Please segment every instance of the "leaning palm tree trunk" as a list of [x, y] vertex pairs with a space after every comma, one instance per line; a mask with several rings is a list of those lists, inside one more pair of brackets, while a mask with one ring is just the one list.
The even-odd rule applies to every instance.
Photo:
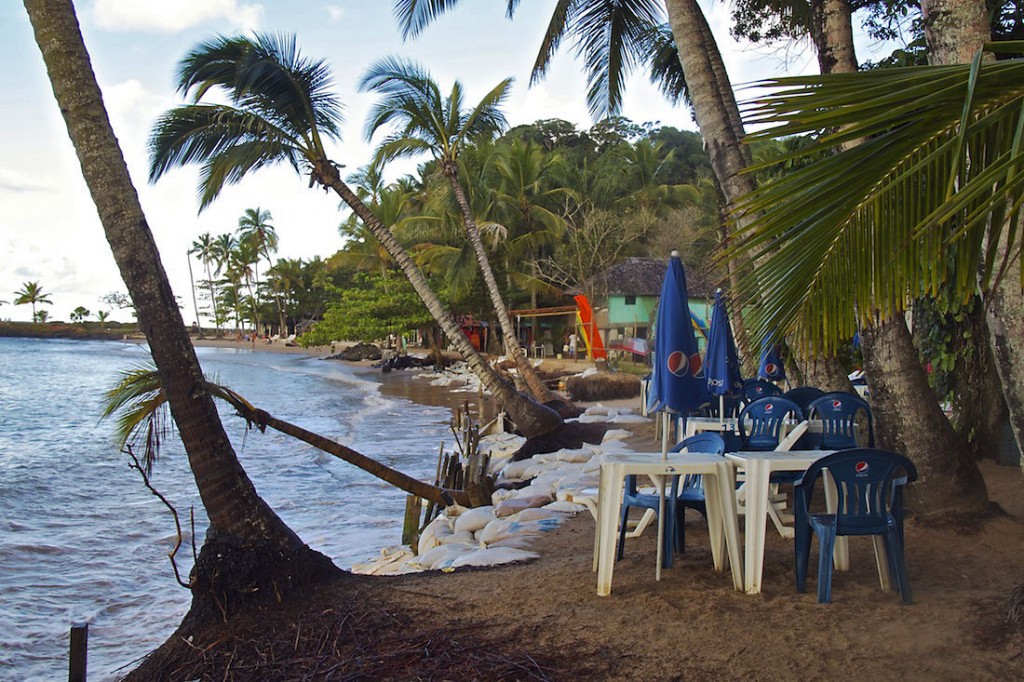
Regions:
[[329, 559], [307, 547], [257, 493], [238, 460], [221, 423], [213, 398], [204, 386], [203, 375], [106, 112], [70, 0], [24, 0], [61, 112], [116, 262], [135, 305], [141, 330], [145, 333], [209, 520], [211, 528], [193, 573], [193, 617], [217, 617], [231, 606], [247, 597], [241, 588], [243, 581], [251, 589], [285, 592], [334, 568]]
[[530, 364], [516, 335], [496, 281], [468, 200], [458, 179], [456, 163], [444, 163], [443, 172], [451, 187], [462, 216], [468, 239], [473, 249], [493, 307], [498, 319], [505, 348], [516, 364], [517, 371], [525, 381], [532, 395], [542, 403], [563, 402], [562, 398], [547, 387]]
[[557, 413], [518, 391], [495, 371], [472, 346], [447, 310], [430, 287], [423, 274], [394, 236], [343, 181], [337, 167], [328, 160], [320, 159], [314, 163], [313, 175], [317, 182], [332, 189], [357, 215], [385, 248], [408, 279], [433, 317], [484, 385], [507, 412], [518, 428], [527, 437], [541, 435], [554, 429], [563, 422]]

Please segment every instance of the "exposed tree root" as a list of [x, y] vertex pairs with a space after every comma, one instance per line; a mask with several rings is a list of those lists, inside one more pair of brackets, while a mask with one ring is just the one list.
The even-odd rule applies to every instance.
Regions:
[[561, 449], [578, 449], [585, 443], [598, 444], [602, 442], [604, 435], [611, 427], [606, 423], [590, 423], [568, 422], [548, 433], [528, 439], [512, 456], [513, 461], [517, 461], [531, 457], [536, 454], [555, 452]]

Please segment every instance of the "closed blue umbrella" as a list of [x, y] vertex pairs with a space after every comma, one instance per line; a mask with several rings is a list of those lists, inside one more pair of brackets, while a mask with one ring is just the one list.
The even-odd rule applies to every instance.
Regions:
[[778, 344], [774, 343], [773, 338], [769, 336], [764, 339], [762, 343], [761, 354], [758, 372], [758, 378], [776, 381], [781, 381], [786, 379], [786, 375], [784, 365], [780, 357]]
[[648, 404], [648, 412], [660, 411], [686, 413], [700, 406], [708, 397], [701, 359], [690, 316], [685, 274], [677, 251], [673, 251], [668, 266], [659, 302], [656, 320], [654, 349], [655, 357]]
[[725, 299], [720, 288], [716, 293], [712, 311], [705, 362], [705, 371], [707, 387], [710, 394], [719, 396], [720, 408], [720, 419], [724, 419], [724, 396], [735, 392], [743, 388], [737, 351], [727, 311]]
[[[648, 404], [648, 412], [663, 411], [662, 455], [667, 458], [669, 412], [686, 413], [700, 406], [708, 397], [701, 360], [690, 314], [685, 274], [677, 251], [672, 251], [659, 300], [655, 326], [654, 359]], [[658, 549], [656, 579], [660, 580], [664, 539], [664, 482], [660, 489]]]

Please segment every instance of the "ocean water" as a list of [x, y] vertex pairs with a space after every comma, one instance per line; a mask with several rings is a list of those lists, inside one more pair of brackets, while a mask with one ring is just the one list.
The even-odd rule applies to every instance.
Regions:
[[[176, 584], [167, 555], [176, 539], [172, 515], [146, 488], [113, 443], [113, 422], [100, 420], [103, 392], [116, 382], [119, 372], [148, 362], [148, 350], [134, 343], [0, 338], [0, 680], [52, 680], [67, 676], [68, 627], [77, 622], [89, 622], [89, 677], [94, 680], [112, 679], [171, 634], [190, 604], [190, 594]], [[434, 475], [438, 444], [447, 436], [450, 411], [381, 395], [375, 377], [339, 363], [294, 355], [253, 352], [247, 349], [199, 348], [198, 353], [206, 373], [278, 417], [309, 428], [425, 481]], [[333, 457], [278, 433], [251, 431], [226, 406], [221, 410], [229, 436], [259, 493], [306, 542], [346, 568], [399, 541], [405, 494]], [[188, 544], [188, 509], [195, 508], [196, 546], [201, 545], [207, 522], [179, 440], [170, 439], [150, 481], [177, 509], [186, 533], [186, 544], [178, 554], [179, 569], [185, 577], [193, 564]]]

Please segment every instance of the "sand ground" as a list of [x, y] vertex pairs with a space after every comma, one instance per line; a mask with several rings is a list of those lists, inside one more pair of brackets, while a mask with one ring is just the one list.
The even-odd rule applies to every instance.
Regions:
[[[371, 599], [413, 616], [416, 631], [461, 632], [502, 642], [506, 653], [525, 653], [538, 661], [574, 659], [580, 672], [599, 679], [843, 679], [984, 680], [1024, 679], [1024, 637], [1004, 621], [1005, 601], [1023, 576], [1018, 562], [1024, 554], [1024, 479], [1019, 468], [981, 462], [991, 499], [1003, 510], [976, 524], [935, 527], [909, 519], [906, 528], [907, 562], [914, 603], [904, 607], [897, 594], [879, 590], [870, 539], [851, 539], [851, 572], [834, 574], [832, 605], [816, 602], [816, 579], [809, 575], [807, 594], [796, 594], [793, 584], [793, 544], [769, 529], [762, 594], [750, 595], [734, 591], [728, 575], [713, 572], [704, 521], [694, 512], [687, 515], [687, 548], [659, 583], [654, 580], [655, 533], [627, 541], [625, 558], [616, 564], [611, 596], [597, 597], [596, 576], [591, 570], [595, 521], [585, 512], [533, 544], [542, 557], [524, 565], [385, 578], [356, 577], [316, 597], [321, 600]], [[458, 404], [464, 399], [397, 372], [385, 379], [385, 390], [435, 404]], [[655, 449], [653, 427], [641, 427], [634, 432], [633, 449]], [[550, 678], [575, 679], [562, 665]]]

